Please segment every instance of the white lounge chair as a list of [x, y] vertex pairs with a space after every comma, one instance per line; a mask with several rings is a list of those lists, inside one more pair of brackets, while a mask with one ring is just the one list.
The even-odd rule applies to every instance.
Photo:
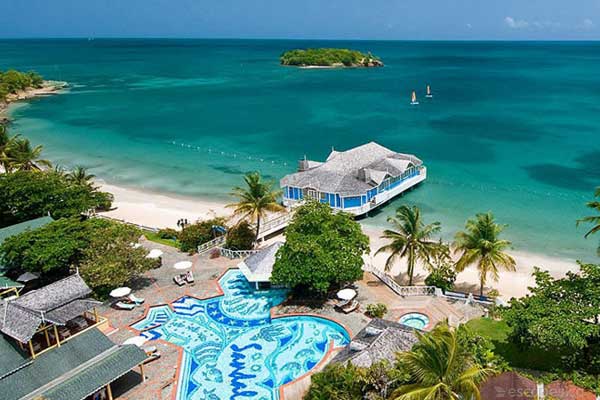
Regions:
[[137, 306], [133, 303], [127, 303], [120, 301], [115, 304], [116, 309], [117, 308], [123, 310], [132, 310]]
[[146, 301], [145, 300], [144, 298], [140, 298], [136, 297], [132, 292], [128, 297], [128, 299], [132, 302], [136, 304], [142, 304]]
[[181, 274], [183, 275], [177, 275], [172, 278], [177, 285], [182, 286], [186, 284], [185, 276], [186, 278], [185, 274]]
[[194, 277], [192, 271], [188, 271], [185, 275], [185, 281], [190, 284], [194, 283]]

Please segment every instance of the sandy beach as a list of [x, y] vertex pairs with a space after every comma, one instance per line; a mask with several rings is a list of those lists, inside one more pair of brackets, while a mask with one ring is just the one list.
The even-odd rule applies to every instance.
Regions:
[[[200, 199], [149, 192], [131, 188], [126, 188], [101, 182], [97, 182], [102, 189], [113, 194], [115, 198], [114, 205], [114, 210], [103, 214], [111, 217], [146, 226], [161, 228], [168, 227], [177, 228], [177, 219], [186, 218], [190, 221], [202, 220], [219, 216], [231, 216], [231, 209], [226, 208], [224, 203], [213, 202]], [[513, 297], [521, 297], [526, 295], [529, 287], [534, 285], [534, 280], [531, 274], [536, 266], [549, 271], [555, 277], [563, 276], [566, 271], [577, 269], [576, 261], [545, 256], [542, 254], [519, 251], [512, 251], [511, 254], [517, 262], [517, 272], [501, 272], [499, 282], [488, 281], [486, 287], [498, 290], [502, 298], [507, 300]], [[363, 227], [364, 232], [370, 237], [372, 253], [365, 260], [376, 268], [383, 270], [386, 258], [385, 254], [374, 255], [375, 251], [383, 245], [385, 241], [380, 238], [381, 230]], [[469, 268], [458, 275], [456, 285], [459, 290], [478, 292], [479, 278], [476, 268]], [[417, 266], [415, 273], [415, 283], [422, 283], [427, 274], [423, 266]], [[390, 270], [393, 275], [400, 275], [406, 271], [406, 264], [398, 263]], [[277, 240], [282, 240], [284, 236], [279, 236]]]
[[44, 81], [41, 88], [32, 88], [14, 93], [9, 93], [6, 97], [6, 101], [0, 103], [0, 122], [7, 122], [6, 112], [10, 103], [26, 100], [34, 98], [59, 94], [68, 87], [67, 82], [57, 81]]

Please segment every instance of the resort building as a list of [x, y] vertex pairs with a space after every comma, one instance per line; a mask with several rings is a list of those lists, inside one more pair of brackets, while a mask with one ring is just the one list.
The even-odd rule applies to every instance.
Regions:
[[91, 290], [77, 273], [40, 289], [27, 293], [12, 300], [0, 300], [0, 397], [4, 400], [30, 399], [65, 400], [79, 400], [91, 398], [112, 398], [110, 383], [139, 365], [143, 380], [143, 363], [147, 357], [144, 351], [133, 345], [117, 346], [97, 329], [106, 321], [97, 314], [95, 307], [101, 303], [89, 298]]
[[347, 212], [357, 215], [363, 215], [383, 204], [426, 179], [426, 168], [421, 160], [414, 155], [397, 153], [374, 142], [341, 152], [333, 150], [324, 162], [300, 160], [298, 172], [285, 176], [280, 182], [283, 192], [283, 204], [290, 207], [307, 199], [314, 199], [330, 205], [333, 209]]
[[255, 285], [258, 290], [261, 286], [270, 285], [270, 280], [275, 260], [275, 256], [280, 247], [283, 245], [283, 242], [276, 242], [266, 247], [259, 250], [253, 254], [249, 255], [245, 260], [238, 264], [238, 267], [245, 277], [250, 283]]
[[374, 364], [383, 360], [387, 360], [393, 363], [396, 358], [396, 353], [410, 351], [414, 344], [418, 342], [415, 330], [399, 323], [387, 320], [377, 318], [370, 321], [370, 323], [359, 332], [345, 348], [336, 355], [332, 361], [345, 364], [349, 362], [358, 367], [363, 367], [367, 368]]

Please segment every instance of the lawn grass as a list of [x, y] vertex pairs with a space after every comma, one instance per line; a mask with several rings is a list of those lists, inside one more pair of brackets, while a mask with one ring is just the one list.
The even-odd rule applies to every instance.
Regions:
[[151, 241], [157, 243], [173, 247], [179, 249], [179, 243], [177, 240], [160, 238], [156, 232], [148, 231], [144, 231], [143, 233], [146, 238]]
[[561, 355], [559, 351], [549, 351], [530, 346], [522, 348], [510, 342], [509, 337], [511, 329], [504, 321], [500, 321], [488, 318], [479, 318], [469, 321], [466, 325], [475, 333], [488, 338], [493, 344], [495, 348], [494, 352], [502, 357], [514, 368], [533, 369], [540, 371], [553, 371], [561, 365]]

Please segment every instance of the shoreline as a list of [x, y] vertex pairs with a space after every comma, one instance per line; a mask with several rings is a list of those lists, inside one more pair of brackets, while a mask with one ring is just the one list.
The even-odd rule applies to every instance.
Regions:
[[34, 88], [34, 87], [15, 93], [9, 93], [6, 98], [6, 101], [0, 103], [0, 123], [7, 123], [11, 121], [8, 115], [8, 109], [11, 104], [16, 102], [28, 100], [39, 97], [43, 97], [60, 94], [68, 87], [68, 83], [63, 81], [44, 80], [41, 88]]
[[[225, 203], [189, 197], [153, 192], [110, 184], [97, 179], [96, 183], [101, 190], [111, 192], [114, 196], [113, 210], [99, 214], [141, 225], [159, 228], [177, 228], [177, 219], [186, 218], [190, 221], [213, 218], [217, 216], [230, 217], [233, 211], [225, 207]], [[568, 270], [575, 271], [579, 269], [575, 261], [567, 258], [554, 257], [539, 253], [512, 250], [508, 252], [514, 257], [517, 263], [517, 272], [500, 271], [500, 281], [494, 282], [490, 277], [485, 287], [498, 290], [502, 299], [507, 300], [513, 297], [522, 297], [528, 294], [528, 287], [535, 285], [535, 281], [531, 274], [536, 266], [548, 271], [556, 278], [563, 277]], [[370, 238], [371, 254], [365, 256], [365, 262], [383, 271], [387, 254], [375, 255], [376, 250], [383, 245], [384, 240], [380, 238], [383, 228], [379, 229], [361, 224], [363, 231]], [[476, 268], [470, 267], [458, 275], [455, 285], [457, 290], [478, 292], [479, 279]], [[421, 284], [427, 275], [425, 269], [418, 264], [415, 268], [415, 283]], [[406, 269], [405, 262], [398, 262], [390, 272], [394, 275], [402, 275]], [[283, 240], [282, 235], [278, 235], [275, 240]]]

